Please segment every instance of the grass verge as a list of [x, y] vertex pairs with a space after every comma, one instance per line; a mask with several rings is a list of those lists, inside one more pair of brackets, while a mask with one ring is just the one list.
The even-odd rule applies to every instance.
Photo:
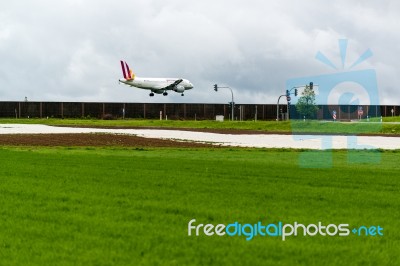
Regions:
[[[298, 160], [301, 151], [252, 149], [172, 149], [74, 148], [25, 148], [3, 147], [0, 151], [1, 212], [0, 227], [0, 259], [2, 265], [293, 265], [396, 265], [400, 263], [398, 249], [400, 245], [400, 213], [398, 152], [382, 152], [380, 164], [348, 164], [346, 151], [333, 151], [333, 168], [323, 169], [307, 169], [299, 167]], [[352, 225], [381, 225], [384, 229], [384, 237], [354, 236], [342, 237], [304, 236], [290, 237], [286, 241], [273, 237], [257, 237], [247, 242], [244, 236], [228, 237], [187, 236], [187, 225], [192, 218], [199, 223], [227, 224], [237, 221], [243, 223], [271, 222], [298, 223], [348, 223]], [[371, 155], [369, 151], [360, 151], [355, 155], [366, 158]]]
[[27, 124], [41, 124], [57, 126], [105, 127], [138, 128], [175, 128], [198, 129], [237, 130], [247, 130], [274, 133], [304, 133], [349, 134], [353, 135], [364, 134], [385, 134], [389, 135], [400, 134], [400, 124], [394, 124], [395, 118], [385, 118], [391, 123], [367, 122], [365, 120], [358, 122], [344, 122], [318, 121], [308, 121], [296, 120], [279, 122], [273, 121], [227, 121], [221, 122], [206, 120], [200, 121], [186, 120], [182, 121], [178, 120], [145, 120], [137, 119], [115, 120], [83, 119], [0, 119], [0, 124], [8, 124], [12, 123]]

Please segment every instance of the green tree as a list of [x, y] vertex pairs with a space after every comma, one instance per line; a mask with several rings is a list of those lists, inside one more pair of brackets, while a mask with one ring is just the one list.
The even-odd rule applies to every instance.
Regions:
[[315, 93], [313, 89], [308, 85], [307, 84], [304, 90], [301, 95], [302, 95], [299, 99], [296, 104], [296, 109], [298, 113], [307, 118], [313, 118], [318, 110], [318, 108], [315, 101]]

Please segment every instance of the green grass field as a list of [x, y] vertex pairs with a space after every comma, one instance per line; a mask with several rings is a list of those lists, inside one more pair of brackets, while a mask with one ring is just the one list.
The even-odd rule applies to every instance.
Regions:
[[[381, 162], [377, 164], [347, 163], [347, 151], [333, 151], [333, 167], [325, 169], [309, 169], [298, 167], [300, 151], [226, 148], [222, 149], [134, 149], [112, 148], [28, 148], [2, 147], [0, 151], [1, 206], [0, 233], [0, 265], [399, 265], [400, 261], [400, 204], [399, 191], [400, 179], [399, 152], [381, 152]], [[341, 237], [305, 236], [289, 237], [285, 242], [276, 237], [257, 237], [247, 242], [244, 236], [188, 236], [187, 227], [190, 219], [196, 219], [198, 223], [255, 223], [259, 221], [269, 223], [281, 221], [285, 223], [348, 223], [352, 225], [379, 225], [384, 228], [384, 236], [355, 236]], [[371, 152], [361, 151], [356, 155], [362, 159], [371, 156]]]
[[221, 122], [206, 120], [200, 121], [186, 120], [182, 121], [178, 120], [149, 120], [137, 119], [115, 120], [85, 119], [0, 119], [0, 124], [16, 123], [25, 124], [42, 124], [60, 126], [74, 126], [107, 127], [144, 127], [183, 128], [206, 129], [215, 129], [228, 130], [232, 129], [241, 130], [254, 130], [264, 132], [287, 132], [310, 133], [356, 134], [400, 134], [400, 124], [385, 123], [388, 122], [400, 122], [400, 119], [396, 118], [385, 118], [383, 124], [377, 122], [369, 123], [364, 120], [360, 122], [336, 122], [336, 123], [324, 121], [310, 121], [294, 120], [289, 122], [285, 121], [275, 122], [277, 121], [227, 121]]

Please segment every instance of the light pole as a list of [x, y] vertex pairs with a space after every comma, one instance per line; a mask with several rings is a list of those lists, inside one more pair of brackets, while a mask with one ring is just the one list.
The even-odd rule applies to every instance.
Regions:
[[[291, 90], [286, 90], [286, 94], [280, 95], [277, 102], [277, 119], [275, 120], [279, 121], [279, 103], [280, 99], [282, 96], [286, 96], [287, 98], [287, 114], [288, 112], [287, 118], [289, 121], [289, 104], [291, 99], [290, 96], [292, 93], [293, 88], [295, 90], [294, 95], [297, 96], [298, 94], [298, 88], [302, 88], [308, 86], [308, 85], [301, 85], [299, 86], [295, 86], [290, 89]], [[314, 84], [312, 83], [314, 82], [310, 82], [309, 85], [311, 89], [313, 89]]]
[[276, 121], [279, 121], [279, 103], [280, 99], [282, 96], [286, 96], [286, 94], [284, 95], [280, 95], [277, 102], [277, 117]]
[[217, 93], [219, 87], [220, 88], [228, 88], [231, 92], [232, 99], [231, 106], [231, 119], [233, 122], [234, 118], [234, 99], [233, 92], [231, 88], [227, 86], [219, 86], [216, 84], [214, 84], [214, 89]]
[[[293, 87], [288, 91], [287, 92], [287, 120], [291, 119], [290, 118], [290, 99], [291, 101], [290, 95], [293, 89], [295, 90], [294, 94], [297, 98], [298, 92], [298, 88], [305, 87], [303, 86], [297, 86]], [[309, 83], [312, 84], [312, 83], [313, 82]]]

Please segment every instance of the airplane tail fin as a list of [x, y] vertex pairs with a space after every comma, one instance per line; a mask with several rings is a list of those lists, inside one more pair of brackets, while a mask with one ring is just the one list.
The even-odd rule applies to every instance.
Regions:
[[129, 67], [127, 63], [121, 60], [122, 61], [120, 61], [123, 74], [124, 78], [127, 80], [133, 80], [135, 78], [135, 74], [133, 72]]

